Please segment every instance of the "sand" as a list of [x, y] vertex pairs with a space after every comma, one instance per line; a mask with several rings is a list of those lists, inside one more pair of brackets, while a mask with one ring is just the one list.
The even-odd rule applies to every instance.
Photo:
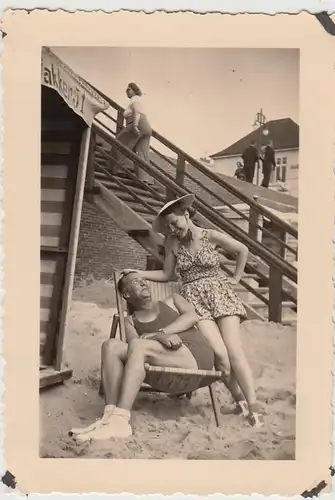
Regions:
[[253, 370], [257, 386], [257, 394], [266, 414], [264, 427], [260, 429], [251, 428], [242, 417], [231, 414], [231, 400], [223, 384], [216, 384], [219, 403], [222, 408], [220, 429], [216, 427], [210, 401], [208, 388], [198, 390], [190, 401], [173, 399], [165, 395], [146, 393], [141, 393], [135, 403], [132, 419], [135, 434], [127, 440], [110, 440], [92, 444], [78, 445], [66, 434], [71, 427], [84, 427], [102, 415], [104, 402], [98, 393], [100, 378], [100, 355], [101, 343], [108, 338], [112, 316], [116, 312], [112, 286], [98, 281], [78, 287], [75, 291], [71, 307], [66, 335], [64, 360], [73, 370], [73, 378], [61, 386], [51, 388], [40, 394], [40, 456], [56, 458], [97, 458], [236, 459], [293, 460], [295, 456], [295, 425], [296, 335], [295, 328], [255, 321], [247, 321], [242, 324], [242, 337], [245, 350]]

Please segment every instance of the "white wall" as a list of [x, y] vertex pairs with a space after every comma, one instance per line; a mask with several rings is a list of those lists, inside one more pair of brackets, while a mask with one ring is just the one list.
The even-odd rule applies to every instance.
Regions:
[[[273, 173], [271, 184], [276, 184], [279, 182], [284, 185], [292, 196], [298, 197], [298, 182], [299, 170], [297, 167], [299, 164], [299, 151], [297, 150], [292, 151], [288, 150], [284, 151], [276, 151], [277, 171]], [[216, 159], [214, 163], [213, 172], [227, 175], [233, 177], [237, 166], [237, 161], [242, 161], [240, 155], [231, 157]], [[283, 168], [286, 165], [286, 181], [284, 182], [280, 180], [283, 173]], [[260, 183], [262, 179], [262, 174], [260, 171]], [[255, 173], [254, 182], [256, 182], [256, 171]], [[279, 173], [279, 179], [277, 179], [278, 175]], [[286, 164], [284, 164], [285, 160]]]

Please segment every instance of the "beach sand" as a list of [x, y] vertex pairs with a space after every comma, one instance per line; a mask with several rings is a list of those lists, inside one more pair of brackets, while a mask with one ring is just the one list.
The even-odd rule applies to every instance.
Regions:
[[246, 321], [241, 326], [243, 343], [256, 380], [258, 398], [265, 411], [265, 426], [260, 429], [251, 428], [242, 417], [231, 414], [231, 400], [223, 384], [216, 384], [219, 403], [222, 408], [220, 428], [216, 428], [208, 388], [198, 390], [191, 399], [173, 399], [165, 395], [150, 393], [141, 393], [136, 400], [132, 417], [134, 435], [126, 440], [112, 440], [91, 444], [77, 445], [68, 435], [68, 430], [73, 427], [85, 427], [101, 416], [105, 403], [98, 393], [100, 378], [100, 351], [102, 342], [108, 338], [112, 317], [116, 310], [113, 287], [100, 282], [93, 282], [79, 287], [75, 290], [69, 316], [64, 348], [64, 362], [73, 369], [73, 378], [63, 385], [45, 390], [40, 397], [40, 456], [55, 458], [76, 458], [213, 459], [291, 460], [295, 459], [296, 349], [296, 328], [255, 321]]

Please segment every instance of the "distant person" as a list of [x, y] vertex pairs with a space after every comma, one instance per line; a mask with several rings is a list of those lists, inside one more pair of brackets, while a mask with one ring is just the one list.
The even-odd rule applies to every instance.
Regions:
[[250, 145], [243, 151], [242, 156], [243, 162], [244, 164], [245, 180], [250, 183], [253, 183], [254, 176], [255, 170], [255, 166], [259, 159], [258, 153], [255, 142], [253, 140]]
[[234, 177], [240, 180], [245, 180], [245, 173], [244, 168], [241, 162], [237, 162], [237, 166], [236, 170], [234, 174]]
[[[123, 115], [126, 123], [126, 126], [120, 131], [116, 137], [116, 139], [132, 150], [146, 162], [150, 164], [150, 141], [152, 133], [152, 129], [148, 119], [144, 111], [141, 100], [142, 93], [139, 87], [136, 83], [132, 82], [127, 85], [126, 93], [130, 101], [129, 105], [125, 110]], [[153, 184], [153, 179], [149, 174], [135, 164], [134, 169], [140, 180], [148, 184]], [[125, 157], [119, 150], [117, 153], [117, 161], [120, 163], [125, 163]]]
[[262, 169], [263, 175], [263, 179], [261, 185], [262, 186], [268, 188], [270, 183], [271, 177], [272, 172], [276, 165], [275, 154], [275, 152], [273, 148], [273, 143], [271, 140], [268, 145], [265, 148], [264, 155], [262, 158], [263, 167]]

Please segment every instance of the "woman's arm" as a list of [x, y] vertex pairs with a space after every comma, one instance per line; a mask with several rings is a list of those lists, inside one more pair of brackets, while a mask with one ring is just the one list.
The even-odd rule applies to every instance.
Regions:
[[[150, 281], [157, 282], [168, 282], [171, 278], [174, 272], [175, 267], [176, 263], [176, 258], [174, 253], [172, 250], [172, 246], [168, 243], [166, 243], [165, 248], [165, 253], [166, 255], [163, 268], [162, 270], [131, 270], [138, 272], [141, 277]], [[125, 269], [124, 272], [130, 271], [130, 269]]]
[[199, 319], [197, 315], [193, 306], [181, 296], [178, 294], [174, 294], [173, 296], [166, 300], [166, 303], [171, 303], [178, 311], [180, 315], [171, 323], [166, 327], [164, 329], [165, 334], [169, 336], [172, 335], [176, 335], [185, 331], [193, 327], [198, 323]]
[[150, 281], [159, 282], [168, 282], [171, 278], [173, 274], [175, 268], [176, 262], [176, 258], [173, 252], [171, 250], [167, 252], [163, 268], [162, 270], [154, 270], [150, 271], [144, 270], [145, 271], [140, 270], [140, 275], [144, 278]]
[[139, 103], [135, 100], [130, 104], [130, 108], [132, 112], [133, 116], [133, 125], [134, 129], [138, 129], [138, 127], [140, 119], [140, 108]]
[[236, 240], [225, 234], [215, 230], [209, 230], [208, 232], [211, 243], [224, 249], [236, 255], [237, 257], [236, 262], [236, 266], [234, 274], [234, 278], [238, 283], [242, 277], [247, 262], [248, 252], [248, 248], [242, 243]]

